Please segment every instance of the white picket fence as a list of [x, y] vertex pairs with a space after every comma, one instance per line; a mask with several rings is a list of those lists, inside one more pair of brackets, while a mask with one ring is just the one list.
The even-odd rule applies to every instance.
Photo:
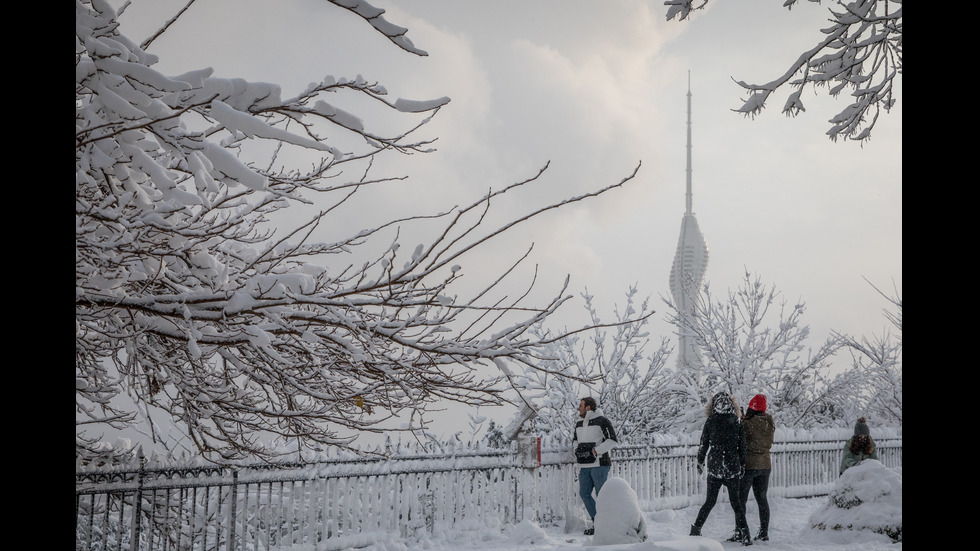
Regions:
[[[582, 506], [577, 490], [576, 473], [567, 451], [542, 450], [540, 466], [525, 467], [526, 458], [511, 452], [469, 451], [429, 455], [399, 455], [381, 460], [340, 460], [303, 464], [225, 469], [217, 467], [154, 467], [76, 470], [76, 550], [98, 550], [322, 550], [361, 547], [393, 533], [406, 538], [442, 531], [474, 529], [531, 519], [541, 524], [558, 524]], [[613, 475], [626, 479], [637, 493], [642, 508], [648, 511], [684, 507], [703, 502], [706, 480], [696, 472], [696, 444], [687, 442], [650, 446], [622, 446], [614, 450]], [[769, 494], [775, 497], [803, 497], [827, 494], [837, 479], [843, 441], [797, 439], [775, 443], [771, 451], [773, 466]], [[882, 463], [892, 468], [902, 466], [901, 436], [877, 440]]]

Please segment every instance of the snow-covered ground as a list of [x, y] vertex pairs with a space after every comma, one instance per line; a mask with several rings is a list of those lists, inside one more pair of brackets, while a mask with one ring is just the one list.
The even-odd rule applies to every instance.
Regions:
[[[863, 525], [894, 525], [902, 528], [901, 469], [888, 469], [876, 461], [867, 461], [846, 471], [831, 496], [804, 499], [769, 498], [771, 517], [768, 541], [755, 541], [752, 548], [761, 551], [894, 551], [902, 549], [902, 542], [893, 543], [888, 536], [864, 529], [826, 530], [811, 528], [812, 523]], [[687, 535], [701, 505], [674, 510], [645, 513], [647, 541], [598, 545], [597, 536], [584, 536], [580, 530], [568, 534], [563, 526], [539, 526], [528, 521], [513, 525], [461, 529], [448, 533], [437, 533], [424, 540], [407, 542], [399, 540], [376, 541], [364, 547], [369, 551], [561, 551], [586, 548], [614, 551], [718, 551], [742, 548], [741, 544], [724, 541], [733, 533], [734, 515], [728, 502], [719, 499], [702, 530], [701, 538]], [[747, 518], [754, 537], [759, 527], [758, 506], [751, 495], [747, 507]], [[626, 514], [622, 507], [615, 514]], [[849, 502], [846, 509], [838, 505]]]
[[[728, 503], [718, 502], [702, 531], [703, 537], [688, 537], [691, 524], [696, 516], [699, 506], [646, 514], [649, 541], [642, 543], [597, 546], [593, 543], [594, 537], [578, 534], [565, 534], [562, 527], [545, 526], [540, 527], [528, 522], [493, 530], [458, 531], [451, 534], [439, 534], [423, 542], [379, 542], [366, 549], [373, 551], [450, 551], [556, 551], [587, 547], [612, 551], [711, 551], [742, 548], [740, 544], [726, 542], [734, 527], [734, 516]], [[805, 499], [770, 498], [771, 520], [769, 541], [754, 542], [752, 548], [785, 551], [893, 551], [902, 549], [902, 543], [892, 543], [888, 537], [865, 531], [832, 532], [809, 529], [809, 516], [825, 505], [828, 497]], [[754, 534], [758, 529], [758, 509], [751, 497], [748, 506], [749, 522]]]

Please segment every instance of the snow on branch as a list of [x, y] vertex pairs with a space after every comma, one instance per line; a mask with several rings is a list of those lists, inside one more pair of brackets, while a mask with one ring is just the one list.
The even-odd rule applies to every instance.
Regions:
[[[511, 385], [493, 365], [536, 366], [541, 344], [529, 330], [565, 303], [564, 288], [540, 306], [522, 306], [532, 287], [512, 301], [490, 298], [528, 253], [470, 297], [457, 297], [455, 284], [463, 272], [463, 255], [530, 218], [624, 185], [637, 171], [620, 182], [484, 230], [490, 199], [537, 182], [542, 173], [488, 194], [455, 214], [406, 215], [359, 231], [341, 223], [325, 230], [326, 222], [342, 215], [354, 193], [399, 178], [371, 178], [373, 158], [385, 152], [427, 152], [432, 140], [413, 137], [450, 99], [388, 101], [385, 87], [367, 80], [326, 77], [285, 101], [278, 85], [215, 77], [208, 68], [167, 77], [152, 68], [157, 60], [121, 34], [112, 8], [102, 0], [76, 1], [76, 450], [81, 456], [102, 449], [87, 431], [137, 426], [168, 446], [165, 425], [180, 433], [180, 446], [219, 464], [273, 458], [283, 449], [349, 448], [361, 432], [424, 431], [424, 413], [447, 400], [474, 406], [500, 404]], [[423, 118], [390, 135], [375, 132], [358, 115], [334, 107], [326, 98], [343, 92], [376, 102], [391, 116]], [[424, 56], [369, 3], [350, 0], [330, 2], [364, 18], [402, 49]], [[432, 241], [404, 251], [396, 240], [375, 248], [390, 230], [436, 224]], [[310, 205], [314, 214], [305, 215], [294, 207]]]
[[[893, 92], [893, 82], [902, 72], [902, 7], [900, 1], [854, 0], [835, 2], [841, 9], [829, 9], [831, 25], [820, 30], [824, 37], [813, 47], [799, 55], [780, 76], [764, 84], [751, 84], [739, 79], [735, 82], [750, 94], [735, 111], [753, 117], [760, 113], [772, 93], [784, 86], [793, 88], [781, 111], [789, 117], [806, 110], [800, 96], [808, 85], [814, 87], [827, 86], [830, 95], [834, 97], [849, 89], [852, 101], [828, 121], [832, 124], [826, 134], [833, 140], [841, 139], [861, 142], [868, 139], [882, 111], [888, 112], [897, 100]], [[695, 7], [691, 0], [667, 0], [667, 21], [680, 14], [680, 20], [686, 19], [693, 10], [702, 9], [708, 0]], [[797, 0], [787, 0], [783, 5], [791, 9]]]
[[428, 56], [427, 52], [416, 47], [406, 35], [407, 29], [390, 23], [383, 16], [385, 10], [375, 7], [364, 0], [328, 0], [333, 4], [349, 10], [368, 21], [373, 27], [384, 35], [402, 50], [421, 56]]

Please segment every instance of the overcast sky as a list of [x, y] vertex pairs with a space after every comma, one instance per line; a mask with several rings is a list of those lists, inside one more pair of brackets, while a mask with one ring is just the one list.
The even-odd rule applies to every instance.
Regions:
[[[435, 153], [391, 158], [378, 169], [410, 178], [389, 194], [391, 208], [432, 212], [472, 201], [485, 192], [530, 177], [550, 160], [550, 168], [533, 189], [499, 205], [513, 213], [614, 184], [643, 162], [635, 180], [596, 199], [546, 214], [463, 264], [464, 272], [484, 270], [487, 263], [512, 258], [533, 242], [540, 287], [555, 292], [567, 273], [576, 296], [587, 288], [606, 319], [634, 283], [659, 312], [650, 330], [655, 341], [672, 331], [660, 315], [668, 312], [660, 297], [669, 296], [668, 277], [684, 210], [688, 74], [693, 99], [693, 206], [711, 253], [706, 278], [717, 296], [737, 287], [747, 269], [781, 291], [789, 302], [805, 301], [815, 349], [832, 330], [867, 336], [881, 333], [888, 325], [881, 311], [889, 305], [863, 278], [887, 292], [902, 288], [902, 104], [900, 80], [897, 106], [879, 120], [868, 143], [829, 140], [827, 120], [845, 107], [846, 98], [830, 99], [824, 89], [802, 96], [808, 111], [793, 119], [779, 113], [787, 93], [777, 92], [761, 116], [751, 120], [733, 111], [744, 96], [734, 79], [763, 84], [781, 75], [803, 50], [817, 43], [831, 3], [802, 2], [791, 11], [770, 0], [714, 0], [686, 21], [667, 21], [662, 0], [496, 0], [492, 2], [433, 0], [373, 0], [391, 23], [408, 28], [408, 37], [429, 56], [418, 58], [393, 46], [360, 19], [323, 1], [200, 0], [148, 51], [161, 57], [156, 69], [168, 75], [213, 66], [214, 76], [280, 83], [285, 98], [329, 74], [382, 82], [392, 96], [420, 100], [451, 97], [423, 134], [438, 139]], [[185, 2], [138, 0], [121, 19], [123, 32], [138, 44]], [[570, 326], [581, 325], [582, 302], [577, 298], [562, 308]]]

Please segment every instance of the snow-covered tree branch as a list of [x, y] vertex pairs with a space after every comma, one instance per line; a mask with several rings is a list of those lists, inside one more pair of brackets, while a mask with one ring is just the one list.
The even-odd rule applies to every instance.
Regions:
[[894, 308], [894, 312], [886, 309], [883, 314], [897, 332], [886, 331], [879, 335], [859, 338], [841, 334], [836, 334], [851, 354], [853, 369], [863, 377], [864, 381], [859, 387], [862, 391], [854, 402], [858, 408], [854, 415], [868, 415], [882, 422], [893, 422], [901, 424], [902, 418], [903, 393], [902, 388], [903, 371], [902, 366], [902, 299], [896, 288], [892, 297], [872, 285]]
[[[819, 30], [824, 35], [812, 48], [800, 54], [781, 75], [764, 84], [753, 84], [737, 79], [738, 84], [749, 93], [742, 106], [734, 110], [753, 117], [760, 113], [774, 92], [785, 85], [792, 89], [782, 108], [784, 115], [793, 116], [805, 110], [801, 95], [808, 85], [815, 87], [827, 86], [829, 94], [835, 97], [846, 90], [851, 99], [849, 105], [828, 121], [832, 124], [826, 134], [833, 140], [840, 138], [861, 141], [868, 139], [882, 111], [888, 112], [896, 101], [892, 84], [902, 73], [902, 0], [837, 0], [835, 8], [830, 8], [830, 25]], [[667, 19], [686, 19], [692, 12], [705, 7], [707, 0], [696, 3], [691, 0], [667, 0]], [[783, 5], [790, 10], [799, 0], [787, 0]]]
[[[273, 457], [275, 438], [304, 446], [349, 446], [360, 432], [389, 430], [396, 415], [406, 430], [421, 428], [428, 406], [447, 400], [476, 406], [500, 403], [511, 386], [493, 363], [536, 369], [539, 340], [529, 331], [567, 301], [564, 287], [542, 305], [524, 306], [526, 293], [513, 299], [493, 294], [526, 253], [467, 299], [454, 294], [466, 253], [526, 220], [560, 206], [547, 205], [489, 229], [482, 227], [492, 199], [536, 182], [547, 166], [535, 175], [447, 212], [406, 216], [321, 242], [314, 237], [322, 224], [341, 212], [353, 195], [393, 179], [371, 177], [372, 160], [381, 153], [422, 153], [430, 151], [431, 140], [413, 137], [450, 100], [389, 100], [385, 87], [362, 78], [325, 78], [286, 100], [277, 85], [214, 77], [208, 68], [168, 77], [152, 67], [158, 59], [120, 32], [115, 11], [103, 0], [76, 0], [76, 450], [92, 446], [100, 428], [149, 423], [155, 431], [162, 415], [182, 428], [196, 453], [217, 462]], [[375, 132], [332, 99], [344, 94], [366, 98], [393, 115], [419, 118], [393, 134]], [[330, 3], [355, 12], [408, 54], [425, 55], [404, 36], [406, 31], [385, 21], [380, 10], [358, 0], [335, 0]], [[421, 224], [438, 225], [435, 238], [407, 252], [400, 247], [400, 229]], [[637, 170], [618, 182], [561, 203], [569, 204], [622, 186]]]

